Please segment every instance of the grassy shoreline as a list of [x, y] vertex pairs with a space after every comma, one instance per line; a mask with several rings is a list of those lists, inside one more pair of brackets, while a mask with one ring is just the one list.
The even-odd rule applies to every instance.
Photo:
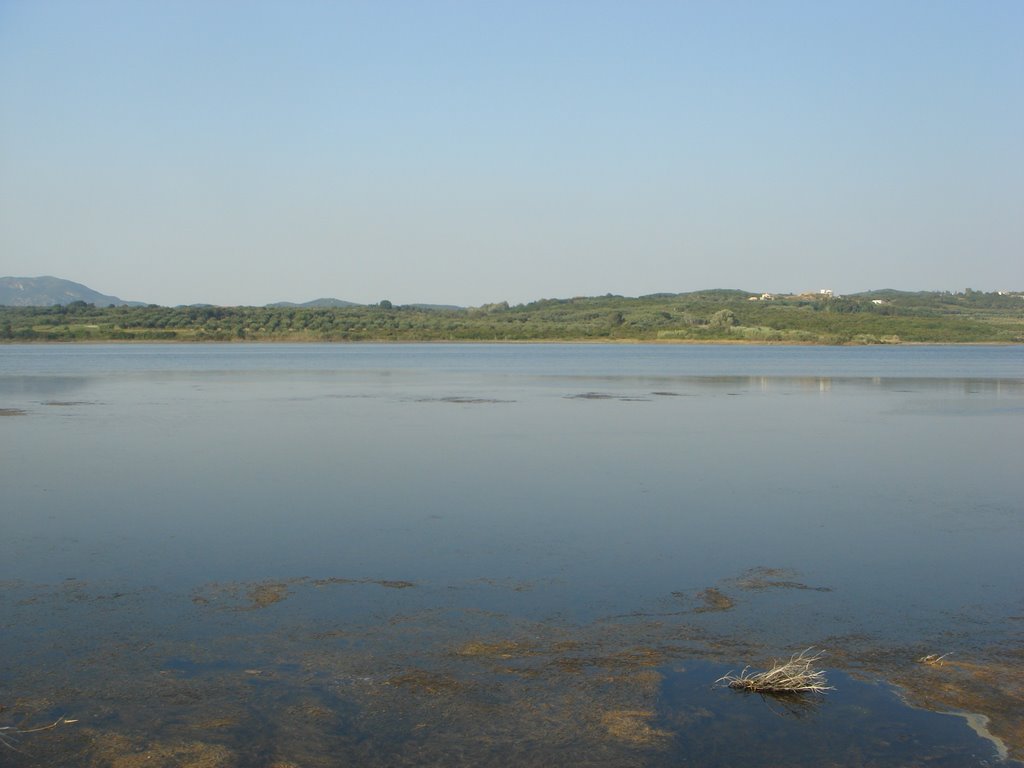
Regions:
[[634, 345], [657, 346], [754, 346], [809, 347], [839, 346], [847, 347], [882, 346], [921, 347], [954, 346], [1013, 347], [1023, 345], [1024, 341], [926, 341], [889, 342], [882, 344], [871, 344], [860, 342], [769, 341], [735, 339], [691, 340], [687, 339], [671, 340], [618, 338], [614, 339], [508, 339], [495, 340], [477, 339], [393, 339], [389, 338], [350, 340], [290, 339], [229, 339], [225, 340], [207, 339], [140, 339], [80, 339], [58, 340], [42, 339], [28, 340], [6, 339], [0, 340], [0, 346], [121, 345], [129, 346], [138, 345], [281, 345], [328, 344], [349, 346], [370, 345], [556, 345]]

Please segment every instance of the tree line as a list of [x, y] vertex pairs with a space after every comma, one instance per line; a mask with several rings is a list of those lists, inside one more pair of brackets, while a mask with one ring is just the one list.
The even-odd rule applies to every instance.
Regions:
[[375, 305], [331, 308], [182, 306], [97, 306], [82, 302], [46, 307], [0, 307], [0, 340], [10, 342], [43, 341], [401, 341], [730, 341], [837, 344], [912, 342], [993, 342], [1024, 343], [1024, 297], [977, 291], [958, 293], [881, 291], [844, 297], [813, 295], [765, 299], [742, 291], [718, 290], [681, 294], [658, 294], [636, 298], [612, 295], [541, 300], [512, 306], [504, 302], [463, 309], [444, 309], [394, 305], [388, 300]]

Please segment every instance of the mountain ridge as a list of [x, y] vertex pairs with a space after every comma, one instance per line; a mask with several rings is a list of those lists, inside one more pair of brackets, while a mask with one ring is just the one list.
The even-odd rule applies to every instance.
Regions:
[[103, 306], [146, 306], [143, 302], [124, 300], [116, 296], [101, 293], [80, 283], [51, 276], [27, 277], [9, 277], [0, 277], [0, 305], [9, 306], [42, 306], [65, 305], [78, 301]]
[[[104, 294], [80, 283], [52, 276], [18, 277], [0, 277], [0, 306], [21, 307], [47, 307], [70, 304], [79, 301], [99, 307], [113, 306], [146, 307], [148, 302], [124, 300], [116, 296]], [[740, 300], [762, 298], [822, 298], [825, 292], [794, 294], [765, 294], [738, 289], [716, 288], [682, 292], [660, 292], [634, 297], [639, 300], [699, 299], [717, 301]], [[272, 309], [340, 309], [378, 306], [328, 297], [323, 297], [304, 302], [279, 301], [260, 305], [217, 305], [204, 302], [184, 306], [200, 307], [255, 306]], [[934, 297], [953, 294], [948, 291], [911, 291], [887, 288], [846, 294], [846, 298], [890, 300]], [[604, 296], [536, 299], [528, 305], [551, 303], [562, 304], [588, 300], [631, 298], [615, 294]], [[464, 306], [416, 302], [403, 305], [406, 309], [452, 311], [468, 309]], [[502, 305], [508, 307], [507, 301], [494, 304], [482, 304], [479, 309], [493, 309]], [[998, 291], [999, 295], [1024, 296], [1024, 291]], [[391, 307], [391, 302], [381, 302], [379, 306]], [[982, 293], [967, 289], [966, 294]]]

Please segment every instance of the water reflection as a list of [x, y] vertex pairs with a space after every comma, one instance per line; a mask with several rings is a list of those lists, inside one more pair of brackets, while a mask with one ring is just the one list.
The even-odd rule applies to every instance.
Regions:
[[[786, 739], [810, 740], [805, 765], [827, 763], [827, 740], [842, 736], [852, 763], [902, 764], [893, 721], [925, 740], [939, 765], [965, 765], [978, 742], [918, 722], [895, 700], [849, 678], [817, 708], [711, 692], [703, 673], [815, 644], [831, 651], [838, 667], [897, 680], [934, 709], [960, 707], [989, 714], [994, 732], [1012, 733], [1013, 667], [1005, 649], [1020, 648], [1021, 536], [1018, 414], [1024, 404], [1024, 379], [1003, 377], [897, 375], [921, 362], [916, 351], [884, 377], [833, 356], [819, 371], [809, 358], [791, 357], [755, 376], [745, 358], [706, 353], [725, 372], [697, 375], [688, 361], [644, 351], [571, 352], [565, 372], [553, 350], [353, 350], [233, 350], [99, 350], [36, 350], [0, 372], [0, 406], [25, 413], [0, 421], [4, 535], [0, 539], [0, 654], [10, 695], [0, 722], [51, 722], [66, 711], [91, 725], [30, 745], [42, 764], [109, 765], [148, 752], [173, 764], [174, 745], [212, 765], [444, 762], [515, 764], [659, 764], [794, 764], [768, 723], [787, 722]], [[941, 688], [913, 660], [938, 649], [963, 662], [944, 670]], [[974, 351], [943, 366], [980, 370]]]

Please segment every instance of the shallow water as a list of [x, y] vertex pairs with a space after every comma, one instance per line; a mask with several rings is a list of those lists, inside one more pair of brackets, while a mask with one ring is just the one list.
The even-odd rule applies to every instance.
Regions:
[[916, 657], [935, 651], [978, 664], [1011, 661], [1023, 646], [1021, 425], [1024, 412], [1024, 350], [1008, 347], [801, 348], [526, 345], [212, 345], [0, 346], [0, 466], [3, 536], [0, 540], [0, 725], [30, 726], [66, 714], [80, 722], [20, 737], [21, 753], [0, 747], [0, 764], [133, 765], [146, 754], [169, 765], [516, 764], [779, 764], [780, 755], [764, 748], [762, 703], [709, 685], [726, 668], [762, 664], [812, 645], [829, 650], [829, 672], [841, 683], [804, 717], [781, 716], [789, 739], [807, 739], [804, 765], [820, 764], [828, 747], [836, 765], [984, 765], [999, 753], [958, 719], [904, 706], [878, 679], [950, 674], [913, 664]]

